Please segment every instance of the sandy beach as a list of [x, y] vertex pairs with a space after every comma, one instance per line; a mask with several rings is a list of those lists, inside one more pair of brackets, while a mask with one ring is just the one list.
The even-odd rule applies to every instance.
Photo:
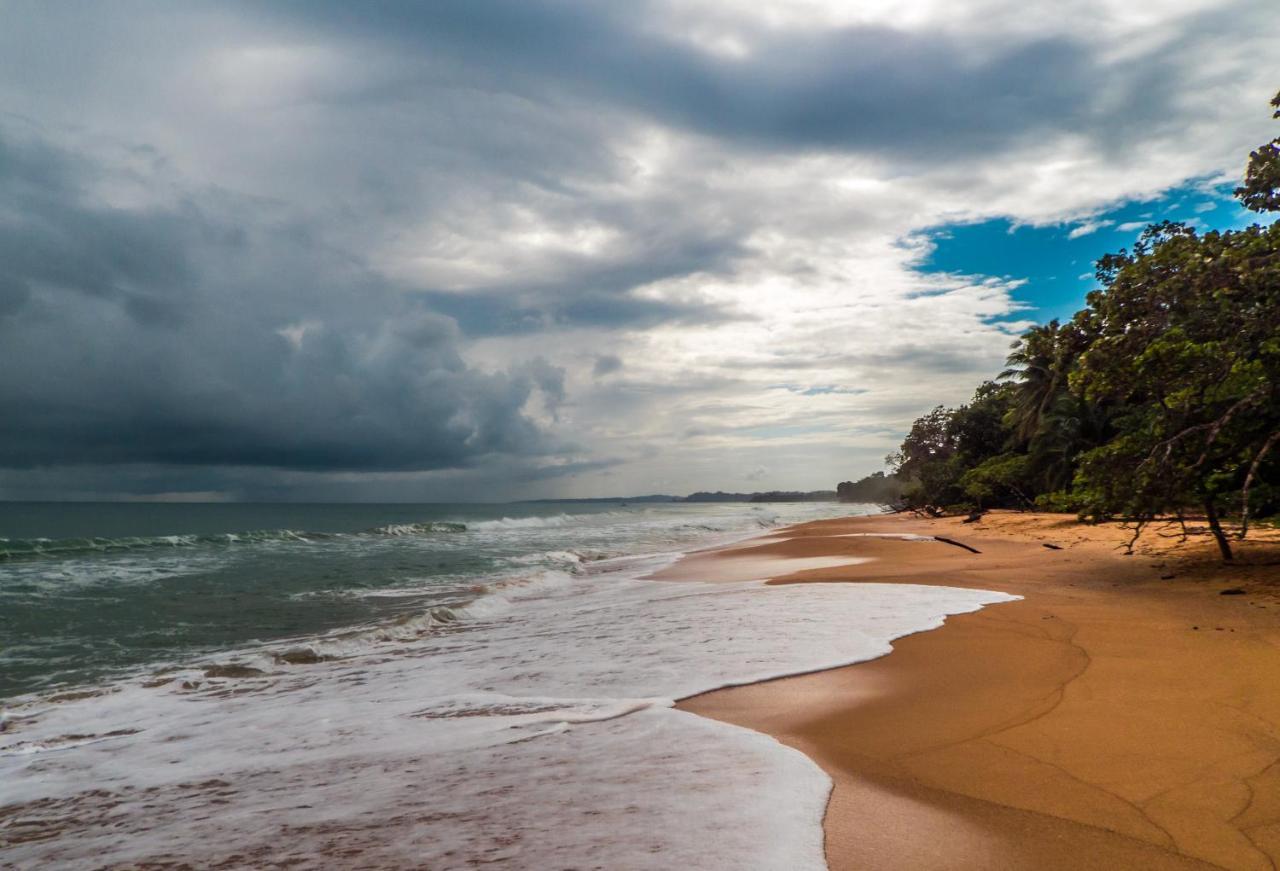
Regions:
[[[691, 555], [662, 576], [672, 579], [770, 577], [773, 583], [888, 582], [974, 587], [1016, 594], [1024, 599], [949, 619], [943, 628], [898, 640], [891, 655], [863, 664], [710, 693], [684, 701], [685, 710], [765, 732], [811, 756], [836, 784], [825, 818], [827, 858], [832, 869], [1011, 868], [1275, 869], [1280, 854], [1280, 536], [1271, 530], [1240, 546], [1238, 565], [1223, 567], [1206, 535], [1183, 542], [1176, 525], [1150, 529], [1130, 556], [1123, 551], [1131, 532], [1116, 525], [1083, 526], [1064, 516], [992, 513], [976, 523], [883, 516], [813, 522], [723, 551]], [[894, 538], [900, 535], [949, 537], [979, 552], [933, 540]]]

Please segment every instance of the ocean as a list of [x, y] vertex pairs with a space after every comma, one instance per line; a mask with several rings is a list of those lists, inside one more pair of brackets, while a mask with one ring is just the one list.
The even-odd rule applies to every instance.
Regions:
[[0, 866], [94, 868], [110, 863], [187, 862], [200, 867], [378, 867], [823, 868], [821, 820], [830, 781], [810, 760], [762, 735], [674, 710], [673, 701], [715, 688], [865, 660], [888, 653], [890, 640], [1009, 597], [990, 592], [897, 584], [765, 586], [759, 582], [715, 583], [644, 581], [686, 551], [764, 534], [781, 525], [878, 509], [834, 504], [580, 504], [460, 505], [23, 504], [0, 504], [0, 696], [5, 702], [0, 740]]

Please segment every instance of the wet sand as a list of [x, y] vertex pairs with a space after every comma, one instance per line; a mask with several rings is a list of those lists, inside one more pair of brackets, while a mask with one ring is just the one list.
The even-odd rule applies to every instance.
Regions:
[[[1114, 525], [1082, 526], [1063, 516], [995, 513], [975, 524], [885, 516], [815, 522], [731, 549], [687, 557], [663, 577], [775, 578], [774, 583], [874, 581], [976, 587], [1018, 594], [1024, 599], [951, 618], [942, 629], [900, 639], [890, 655], [869, 663], [706, 694], [680, 703], [686, 710], [765, 732], [811, 756], [836, 784], [825, 820], [828, 859], [832, 869], [1191, 869], [1195, 868], [1276, 869], [1280, 857], [1280, 533], [1263, 532], [1268, 541], [1244, 544], [1236, 567], [1222, 567], [1206, 535], [1181, 542], [1173, 526], [1148, 532], [1132, 557], [1122, 552], [1130, 533]], [[865, 533], [946, 536], [980, 550], [976, 554], [943, 542], [874, 537]]]

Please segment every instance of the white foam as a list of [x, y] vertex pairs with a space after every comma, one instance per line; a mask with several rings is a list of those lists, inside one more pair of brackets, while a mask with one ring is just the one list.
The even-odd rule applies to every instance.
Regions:
[[653, 563], [627, 562], [628, 574], [546, 571], [492, 590], [445, 621], [425, 614], [375, 638], [353, 639], [343, 661], [284, 667], [264, 676], [221, 681], [190, 670], [161, 686], [128, 685], [107, 695], [16, 710], [0, 740], [0, 804], [33, 803], [16, 814], [23, 824], [59, 826], [60, 837], [8, 845], [6, 859], [20, 866], [91, 867], [156, 859], [255, 866], [292, 859], [304, 867], [329, 867], [337, 854], [359, 867], [463, 867], [476, 862], [504, 862], [516, 867], [701, 868], [822, 868], [821, 818], [830, 782], [811, 761], [764, 736], [676, 711], [671, 701], [704, 691], [874, 658], [889, 652], [891, 639], [940, 625], [945, 616], [1012, 599], [1001, 593], [908, 585], [788, 585], [649, 582], [630, 578]]
[[[524, 529], [538, 529], [552, 527], [562, 527], [578, 521], [578, 516], [562, 513], [558, 515], [517, 518], [504, 517], [500, 519], [471, 522], [467, 524], [468, 531]], [[596, 521], [606, 514], [585, 515], [583, 519], [589, 518]]]
[[78, 558], [49, 565], [34, 561], [6, 564], [0, 580], [0, 604], [6, 599], [26, 601], [50, 595], [64, 595], [92, 587], [115, 588], [146, 585], [207, 570], [218, 564], [218, 555], [185, 552], [180, 554], [116, 555], [109, 561], [90, 562]]
[[521, 555], [510, 557], [506, 560], [513, 565], [536, 565], [545, 563], [571, 565], [581, 564], [584, 559], [584, 555], [576, 551], [566, 550], [555, 550]]

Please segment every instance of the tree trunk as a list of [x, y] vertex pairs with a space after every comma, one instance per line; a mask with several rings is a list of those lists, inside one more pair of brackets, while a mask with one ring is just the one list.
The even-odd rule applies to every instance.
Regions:
[[1033, 500], [1031, 499], [1019, 488], [1010, 486], [1013, 491], [1023, 503], [1026, 507], [1026, 510], [1034, 511], [1036, 506]]
[[1258, 470], [1263, 459], [1267, 453], [1280, 437], [1280, 429], [1270, 435], [1259, 450], [1251, 464], [1244, 483], [1242, 493], [1241, 525], [1238, 538], [1243, 541], [1247, 534], [1250, 517], [1249, 495], [1252, 482]]
[[1205, 507], [1208, 523], [1221, 552], [1224, 562], [1231, 562], [1233, 558], [1231, 547], [1227, 537], [1223, 530], [1215, 507], [1211, 497], [1205, 500]]
[[1136, 518], [1133, 537], [1127, 543], [1125, 555], [1133, 555], [1134, 551], [1134, 546], [1141, 535], [1143, 529], [1147, 522], [1144, 518]]

